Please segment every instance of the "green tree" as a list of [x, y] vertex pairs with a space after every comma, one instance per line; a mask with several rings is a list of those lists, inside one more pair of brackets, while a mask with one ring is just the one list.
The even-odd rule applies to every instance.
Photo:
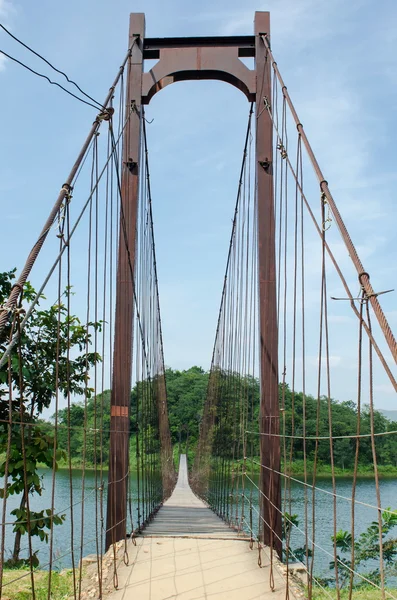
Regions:
[[[355, 539], [346, 531], [340, 530], [332, 539], [340, 553], [337, 557], [340, 583], [341, 587], [346, 586], [348, 582], [356, 588], [366, 586], [368, 580], [379, 586], [381, 578], [379, 567], [373, 568], [374, 561], [379, 562], [379, 527], [378, 522], [374, 520], [364, 532]], [[397, 526], [397, 512], [393, 511], [389, 507], [382, 512], [382, 542], [385, 578], [396, 575], [397, 539], [389, 537], [390, 531]], [[351, 570], [360, 572], [363, 578], [357, 576], [352, 580]], [[350, 559], [353, 545], [355, 558], [353, 566]], [[331, 570], [335, 569], [335, 563], [333, 560], [330, 564]]]
[[170, 427], [172, 442], [177, 443], [181, 440], [185, 445], [188, 440], [189, 447], [193, 448], [198, 439], [200, 422], [208, 385], [208, 373], [204, 371], [201, 367], [194, 366], [189, 369], [181, 371], [166, 368], [167, 399], [169, 414]]
[[[91, 466], [101, 463], [106, 463], [109, 456], [110, 422], [110, 390], [106, 390], [102, 393], [90, 395], [84, 403], [80, 401], [72, 403], [69, 408], [61, 409], [58, 413], [58, 446], [70, 454], [73, 464], [81, 466], [85, 463]], [[51, 418], [54, 422], [55, 415]]]
[[[7, 483], [0, 490], [0, 497], [20, 495], [20, 506], [11, 512], [15, 518], [13, 531], [15, 535], [11, 564], [18, 565], [28, 561], [33, 567], [38, 565], [37, 552], [31, 554], [28, 559], [20, 560], [21, 540], [23, 535], [37, 536], [41, 541], [47, 541], [52, 526], [63, 522], [64, 516], [54, 514], [51, 508], [35, 511], [28, 511], [29, 497], [34, 494], [42, 495], [43, 489], [42, 481], [38, 473], [39, 463], [57, 469], [57, 464], [63, 453], [57, 446], [57, 440], [47, 425], [40, 421], [41, 412], [49, 406], [56, 393], [65, 397], [72, 395], [89, 395], [93, 392], [87, 386], [89, 368], [100, 360], [99, 354], [85, 351], [90, 346], [92, 331], [101, 327], [100, 323], [82, 324], [78, 317], [69, 315], [66, 306], [61, 302], [44, 309], [37, 307], [28, 320], [24, 329], [20, 334], [18, 343], [14, 346], [8, 363], [0, 369], [0, 446], [1, 450], [0, 477], [7, 477]], [[11, 317], [0, 344], [0, 355], [4, 352], [11, 334], [20, 329], [18, 323], [24, 307], [20, 307]], [[4, 303], [10, 292], [16, 269], [0, 274], [0, 304]], [[36, 296], [35, 291], [28, 282], [24, 288], [23, 299], [28, 302]]]

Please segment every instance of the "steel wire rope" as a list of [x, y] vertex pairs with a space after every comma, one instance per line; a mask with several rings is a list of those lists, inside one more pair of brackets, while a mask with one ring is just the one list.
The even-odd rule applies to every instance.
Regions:
[[[101, 568], [102, 562], [101, 558], [103, 550], [102, 545], [100, 545], [101, 534], [100, 529], [100, 506], [99, 508], [100, 496], [98, 482], [98, 395], [98, 364], [96, 359], [94, 365], [93, 416], [94, 421], [93, 442], [93, 447], [95, 494], [95, 514], [96, 560], [99, 594], [102, 595], [102, 575]], [[96, 187], [95, 196], [95, 205], [94, 240], [95, 244], [94, 267], [94, 321], [95, 325], [94, 330], [94, 354], [95, 358], [99, 356], [98, 349], [98, 326], [100, 326], [102, 331], [102, 336], [105, 336], [102, 328], [104, 324], [99, 322], [99, 275], [98, 271], [99, 263], [99, 196], [98, 187]], [[98, 163], [98, 148], [96, 148], [95, 180], [97, 181], [99, 168]], [[100, 475], [102, 475], [102, 445], [99, 453]], [[105, 243], [104, 256], [104, 263], [106, 263], [106, 245]], [[104, 306], [106, 303], [106, 298], [103, 294], [102, 300]], [[99, 408], [99, 421], [101, 418], [101, 408]], [[105, 218], [105, 238], [106, 236], [106, 216]], [[105, 361], [104, 354], [101, 361]], [[100, 402], [103, 404], [103, 397]]]
[[[98, 180], [95, 184], [80, 212], [72, 228], [68, 237], [67, 244], [64, 244], [61, 251], [56, 258], [44, 280], [35, 297], [25, 312], [25, 316], [21, 322], [21, 330], [22, 332], [34, 308], [40, 299], [41, 295], [46, 287], [60, 260], [65, 250], [69, 247], [69, 243], [85, 213], [100, 182], [115, 151], [113, 150], [110, 157], [108, 158], [99, 175]], [[18, 336], [14, 335], [11, 341], [6, 348], [0, 359], [0, 367], [4, 366], [6, 360], [18, 340]], [[122, 131], [116, 141], [116, 148], [121, 140]], [[124, 125], [123, 132], [128, 122], [129, 117]]]
[[[127, 226], [124, 211], [123, 204], [121, 200], [122, 196], [121, 180], [119, 170], [118, 163], [115, 161], [115, 167], [117, 186], [120, 203], [119, 201], [121, 223], [125, 247], [126, 247], [128, 264], [131, 277], [131, 283], [134, 301], [136, 307], [138, 324], [143, 346], [143, 350], [145, 355], [145, 361], [148, 375], [150, 371], [150, 363], [147, 354], [145, 342], [145, 330], [140, 313], [135, 286], [134, 270], [131, 259], [131, 249], [129, 248], [126, 228]], [[115, 148], [115, 143], [113, 129], [111, 128], [112, 147]], [[117, 149], [112, 155], [114, 161], [118, 160], [117, 157]]]
[[[3, 481], [4, 489], [7, 489], [9, 472], [9, 463], [11, 451], [12, 435], [12, 407], [13, 393], [11, 361], [11, 356], [8, 356], [8, 419], [4, 421], [7, 425], [7, 441], [5, 455], [5, 463]], [[1, 553], [1, 557], [4, 557], [5, 551], [6, 522], [7, 506], [7, 494], [4, 494], [2, 506], [1, 537], [1, 542], [0, 547]], [[0, 560], [0, 598], [2, 594], [4, 567], [4, 561]], [[12, 340], [13, 332], [16, 328], [16, 313], [15, 313], [10, 327], [9, 340]]]
[[[231, 264], [234, 244], [233, 243], [236, 234], [237, 216], [243, 182], [244, 170], [247, 154], [247, 150], [251, 127], [251, 119], [253, 111], [253, 104], [251, 104], [244, 147], [242, 167], [240, 173], [237, 196], [232, 226], [232, 230], [227, 258], [224, 280], [218, 317], [214, 344], [213, 348], [209, 380], [207, 390], [207, 400], [205, 406], [209, 406], [209, 403], [213, 404], [212, 397], [215, 400], [213, 389], [214, 373], [218, 348], [218, 342], [222, 327], [222, 321], [225, 316], [226, 319], [226, 309], [231, 303], [227, 301], [228, 279], [229, 268]], [[220, 487], [221, 498], [224, 494], [220, 478], [219, 465], [216, 469], [215, 487]], [[218, 492], [216, 492], [215, 510], [219, 513], [220, 509]], [[202, 429], [200, 435], [200, 440], [209, 435], [208, 429]], [[208, 461], [208, 441], [204, 441], [203, 445], [206, 449], [206, 458], [201, 460]], [[223, 382], [222, 370], [217, 375], [217, 379], [221, 378], [221, 382]], [[209, 500], [212, 505], [211, 497], [213, 492], [209, 491]], [[213, 443], [217, 444], [219, 436], [218, 434]], [[204, 408], [204, 412], [210, 413], [210, 409]], [[211, 427], [210, 422], [205, 423], [206, 427]], [[224, 327], [222, 335], [225, 335], [227, 330]], [[224, 464], [222, 463], [221, 471], [223, 472], [223, 468]], [[215, 396], [219, 393], [215, 389]], [[217, 455], [217, 462], [220, 460]], [[218, 431], [220, 426], [218, 423]]]
[[0, 28], [4, 30], [8, 35], [33, 54], [39, 58], [59, 74], [63, 75], [66, 80], [73, 85], [87, 98], [96, 104], [99, 109], [104, 107], [92, 97], [83, 91], [81, 87], [77, 83], [70, 79], [66, 73], [62, 71], [57, 68], [43, 56], [33, 49], [28, 45], [14, 35], [0, 22]]
[[[361, 426], [361, 405], [362, 383], [362, 351], [363, 311], [364, 305], [361, 301], [360, 308], [360, 316], [358, 336], [358, 351], [357, 396], [357, 435], [360, 436]], [[360, 438], [357, 436], [355, 447], [354, 470], [352, 486], [352, 493], [351, 498], [352, 502], [351, 511], [351, 539], [355, 540], [355, 512], [356, 492], [359, 458], [360, 442]], [[355, 544], [352, 542], [351, 553], [351, 566], [354, 572], [355, 562]], [[354, 579], [354, 575], [351, 573], [349, 584], [349, 600], [353, 599], [352, 598]]]
[[387, 343], [394, 359], [397, 363], [397, 343], [395, 339], [385, 315], [371, 284], [369, 275], [364, 268], [331, 193], [329, 189], [328, 184], [324, 177], [296, 111], [280, 73], [271, 50], [269, 42], [266, 35], [261, 35], [261, 38], [264, 43], [273, 67], [274, 72], [282, 88], [283, 96], [285, 97], [298, 130], [301, 134], [304, 145], [320, 185], [320, 190], [325, 196], [347, 249], [354, 266], [356, 269], [362, 285], [371, 304]]
[[[330, 360], [329, 341], [328, 313], [327, 290], [326, 257], [325, 239], [326, 237], [326, 230], [323, 226], [322, 245], [322, 284], [324, 288], [323, 300], [324, 304], [324, 325], [325, 333], [324, 337], [325, 347], [326, 369], [327, 400], [328, 410], [328, 419], [330, 456], [332, 480], [333, 495], [333, 534], [334, 560], [335, 582], [338, 600], [340, 600], [339, 571], [337, 559], [337, 504], [335, 495], [336, 491], [335, 463], [334, 458], [333, 433], [333, 420], [331, 398]], [[321, 206], [322, 222], [325, 223], [325, 202], [320, 198]], [[321, 369], [321, 358], [319, 362]]]
[[[81, 490], [82, 500], [81, 504], [80, 531], [80, 559], [78, 571], [78, 591], [79, 597], [81, 596], [83, 571], [83, 554], [85, 514], [85, 504], [83, 500], [85, 493], [86, 467], [87, 439], [87, 411], [89, 391], [88, 386], [88, 377], [86, 377], [84, 388], [84, 425], [82, 445], [82, 471]], [[93, 210], [93, 196], [92, 194], [89, 206], [88, 225], [87, 269], [86, 308], [86, 325], [85, 366], [87, 374], [89, 366], [88, 359], [89, 342], [88, 333], [90, 325], [91, 282], [92, 274], [92, 266]], [[98, 173], [98, 154], [97, 135], [94, 139], [90, 181], [90, 188], [93, 190]], [[96, 195], [97, 186], [95, 186], [95, 197]]]
[[[294, 437], [294, 439], [305, 440], [327, 440], [331, 439], [331, 436], [291, 436], [287, 434], [277, 434], [265, 432], [257, 432], [249, 430], [248, 429], [247, 433], [255, 435], [277, 437], [284, 437], [289, 438]], [[349, 434], [344, 435], [332, 436], [332, 440], [345, 439], [355, 439], [370, 438], [372, 434], [368, 432], [368, 434]], [[389, 430], [391, 431], [374, 432], [374, 437], [382, 437], [390, 435], [397, 435], [397, 430]]]
[[[52, 474], [51, 497], [50, 535], [49, 554], [49, 568], [47, 594], [49, 600], [51, 595], [52, 567], [53, 567], [54, 521], [55, 502], [56, 472], [57, 465], [56, 456], [58, 441], [58, 421], [59, 399], [59, 370], [60, 348], [60, 325], [61, 321], [62, 275], [62, 261], [60, 261], [58, 266], [57, 301], [57, 320], [56, 343], [55, 370], [55, 413], [54, 424], [53, 455]], [[61, 250], [64, 242], [65, 219], [60, 223], [59, 244]], [[60, 213], [59, 218], [62, 217]]]
[[[160, 304], [158, 280], [156, 254], [154, 232], [151, 189], [150, 178], [146, 124], [145, 114], [143, 110], [143, 139], [145, 158], [146, 180], [148, 204], [151, 245], [152, 259], [154, 276], [154, 280], [153, 284], [155, 289], [156, 313], [158, 328], [160, 359], [160, 364], [155, 371], [161, 371], [164, 377], [165, 366], [164, 365], [164, 354], [161, 316], [160, 309]], [[163, 400], [163, 411], [165, 415], [167, 410], [166, 388], [164, 387], [165, 396]], [[167, 453], [171, 455], [170, 438], [166, 443], [170, 446], [167, 449]], [[163, 440], [164, 431], [161, 435]]]
[[[25, 438], [25, 430], [23, 424], [21, 427], [21, 451], [23, 466], [23, 487], [22, 498], [20, 504], [21, 509], [26, 509], [27, 520], [26, 529], [28, 536], [28, 548], [29, 554], [28, 558], [29, 564], [29, 572], [31, 583], [32, 600], [36, 600], [35, 584], [33, 572], [33, 553], [30, 516], [31, 512], [30, 507], [29, 491], [27, 479], [27, 460]], [[24, 405], [24, 397], [25, 387], [22, 357], [22, 349], [20, 325], [20, 312], [17, 312], [16, 323], [18, 334], [18, 384], [20, 396], [19, 397], [19, 410], [21, 422], [23, 421]], [[23, 294], [21, 293], [19, 302], [21, 308]], [[14, 547], [19, 555], [19, 548], [16, 548], [16, 541]]]
[[72, 446], [71, 433], [71, 402], [70, 379], [70, 336], [71, 332], [70, 328], [71, 318], [71, 299], [70, 295], [71, 285], [71, 261], [70, 238], [71, 234], [70, 227], [70, 207], [68, 202], [66, 208], [66, 233], [68, 242], [67, 245], [67, 288], [68, 292], [67, 296], [66, 309], [67, 328], [66, 329], [66, 343], [67, 347], [66, 354], [66, 372], [67, 394], [67, 441], [68, 463], [69, 485], [70, 519], [70, 538], [72, 547], [71, 552], [72, 580], [74, 600], [76, 600], [77, 588], [74, 550], [73, 546], [74, 536], [74, 522], [73, 489], [72, 464], [72, 454], [71, 450]]
[[51, 84], [59, 88], [64, 92], [80, 102], [93, 108], [98, 111], [98, 106], [91, 103], [81, 98], [60, 84], [51, 80], [49, 77], [33, 69], [27, 65], [23, 62], [17, 59], [8, 53], [1, 49], [0, 50], [0, 54], [2, 54], [7, 58], [23, 67], [30, 72], [35, 75], [46, 80]]
[[[360, 319], [358, 310], [355, 305], [353, 296], [340, 268], [327, 242], [325, 240], [325, 245], [328, 255], [332, 262], [346, 292], [352, 309], [357, 318]], [[319, 226], [304, 192], [298, 181], [298, 177], [292, 165], [287, 152], [286, 151], [285, 161], [297, 184], [303, 200], [308, 212], [319, 235], [322, 236], [322, 227]], [[374, 348], [395, 390], [397, 391], [397, 383], [381, 351], [367, 325], [364, 320], [363, 326], [369, 338], [372, 342]], [[267, 109], [277, 136], [280, 146], [283, 147], [282, 139], [282, 135], [279, 131], [278, 126], [275, 121], [269, 106], [268, 105]], [[284, 102], [286, 101], [285, 96], [283, 96]]]
[[[396, 514], [396, 511], [391, 510], [387, 508], [379, 508], [377, 506], [364, 502], [358, 500], [354, 500], [354, 503], [369, 508], [386, 513], [391, 515]], [[329, 491], [323, 488], [316, 486], [315, 490], [331, 496], [351, 502], [352, 502], [352, 498], [335, 493]], [[295, 478], [280, 471], [276, 471], [276, 473], [284, 477], [290, 478], [293, 482], [312, 488], [313, 486], [308, 483], [307, 484], [303, 481], [299, 479]], [[252, 459], [254, 463], [258, 465], [269, 470], [270, 468]]]
[[[373, 582], [364, 575], [354, 570], [354, 575], [358, 576], [361, 579], [366, 583], [379, 590], [383, 589]], [[329, 557], [334, 558], [333, 554], [325, 549], [312, 539], [309, 538], [309, 542], [313, 544], [320, 550]], [[289, 521], [291, 527], [293, 527], [305, 537], [305, 531], [298, 526], [287, 516], [284, 517]], [[341, 560], [342, 559], [337, 558], [338, 563], [341, 569], [345, 569], [350, 572], [352, 572], [352, 568]], [[255, 482], [252, 481], [252, 483], [266, 499], [267, 501], [271, 502], [271, 499], [262, 491], [256, 486]], [[388, 594], [390, 598], [397, 600], [397, 597], [392, 595], [386, 589], [384, 594]], [[279, 508], [275, 504], [274, 506], [275, 510], [281, 512]], [[315, 579], [311, 573], [310, 578], [311, 583]], [[262, 516], [259, 517], [263, 520]]]
[[[325, 247], [330, 255], [331, 260], [333, 261], [342, 280], [346, 289], [346, 285], [337, 266], [329, 250], [328, 246]], [[382, 362], [390, 378], [390, 372], [382, 359], [383, 358], [379, 352], [379, 350], [375, 344], [374, 346], [377, 352], [380, 356]], [[358, 435], [354, 436], [332, 436], [326, 436], [330, 438], [341, 437], [352, 438], [356, 438], [356, 442], [358, 443], [359, 439]], [[368, 325], [367, 327], [364, 321], [363, 325], [366, 329], [366, 331], [371, 342], [373, 342], [372, 332], [368, 331]], [[354, 302], [350, 302], [357, 315], [360, 320], [360, 316], [354, 306]], [[388, 435], [390, 432], [381, 432], [380, 435]], [[302, 198], [306, 204], [307, 202], [302, 193]], [[353, 300], [351, 295], [349, 292], [348, 294], [352, 301]], [[395, 381], [391, 378], [392, 383], [395, 384]], [[324, 436], [316, 436], [319, 437], [326, 437]], [[369, 437], [366, 434], [365, 437]], [[361, 319], [360, 322], [361, 324]], [[292, 170], [293, 173], [293, 169]]]
[[[106, 172], [105, 191], [104, 247], [103, 276], [102, 286], [104, 299], [102, 310], [102, 360], [105, 356], [107, 325], [107, 314], [106, 310], [108, 291], [108, 270], [111, 274], [112, 230], [112, 224], [111, 217], [113, 209], [113, 197], [109, 188], [111, 184], [109, 171], [109, 167]], [[104, 504], [103, 500], [104, 478], [103, 468], [104, 460], [103, 450], [104, 442], [104, 403], [105, 381], [105, 365], [103, 365], [101, 375], [101, 395], [100, 418], [100, 488], [99, 511], [99, 523], [100, 539], [99, 544], [102, 551], [97, 555], [98, 587], [99, 596], [102, 596], [103, 568], [103, 558], [102, 549], [104, 545], [103, 531], [104, 529]], [[107, 157], [109, 157], [111, 147], [110, 132], [108, 128], [107, 143]], [[110, 336], [110, 340], [112, 339], [111, 330], [111, 324], [109, 324]], [[109, 318], [111, 319], [112, 310], [110, 308], [109, 313]], [[111, 295], [108, 300], [111, 306]]]
[[[383, 600], [385, 599], [385, 580], [384, 559], [383, 536], [383, 526], [381, 508], [381, 499], [379, 483], [378, 465], [375, 441], [374, 432], [374, 397], [373, 374], [373, 352], [371, 340], [369, 338], [368, 342], [369, 346], [368, 350], [369, 360], [369, 398], [370, 418], [371, 440], [371, 448], [374, 470], [375, 487], [376, 491], [378, 525], [379, 533], [379, 566], [382, 597]], [[368, 300], [366, 300], [365, 305], [367, 321], [370, 332], [372, 327], [371, 322], [371, 317], [368, 304]]]
[[[328, 597], [332, 600], [334, 599], [328, 589], [323, 586], [320, 581], [314, 578], [317, 584]], [[290, 554], [295, 558], [296, 562], [299, 563], [301, 562], [297, 556], [290, 550]], [[279, 537], [277, 533], [274, 534], [281, 543], [283, 539]], [[247, 521], [246, 522], [247, 526], [251, 533], [254, 534]], [[288, 598], [288, 589], [287, 587], [286, 594], [286, 598]], [[258, 514], [259, 515], [260, 514], [255, 508], [255, 510]], [[266, 525], [269, 526], [268, 522]], [[302, 566], [305, 568], [305, 565]]]
[[[91, 128], [79, 154], [65, 182], [37, 240], [31, 250], [17, 281], [12, 288], [7, 300], [0, 310], [0, 336], [9, 318], [9, 314], [13, 311], [16, 305], [22, 289], [40, 252], [48, 233], [65, 198], [70, 192], [71, 186], [94, 136], [103, 121], [98, 115]], [[125, 65], [131, 56], [133, 46], [137, 41], [134, 39], [107, 95], [103, 105], [105, 111], [124, 70]]]

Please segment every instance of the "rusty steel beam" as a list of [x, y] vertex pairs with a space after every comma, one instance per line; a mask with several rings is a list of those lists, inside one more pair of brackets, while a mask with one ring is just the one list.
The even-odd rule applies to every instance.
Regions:
[[[194, 80], [218, 80], [226, 82], [234, 86], [244, 93], [251, 102], [255, 101], [256, 85], [255, 71], [248, 68], [240, 59], [240, 50], [252, 51], [249, 45], [241, 49], [238, 44], [194, 45], [193, 40], [206, 38], [179, 38], [183, 40], [184, 45], [167, 45], [165, 38], [162, 45], [158, 44], [146, 50], [152, 56], [159, 59], [149, 72], [143, 74], [142, 104], [148, 104], [155, 94], [168, 85], [179, 81]], [[221, 38], [207, 38], [213, 40]]]
[[143, 62], [143, 44], [145, 29], [145, 14], [132, 14], [130, 18], [129, 47], [136, 41], [132, 48], [128, 69], [126, 108], [126, 115], [134, 108], [124, 134], [123, 149], [123, 169], [121, 187], [121, 206], [116, 295], [116, 304], [112, 388], [111, 393], [111, 423], [106, 536], [106, 549], [114, 542], [125, 539], [126, 533], [128, 484], [129, 480], [129, 450], [133, 328], [133, 295], [137, 217], [138, 205], [141, 134], [141, 105]]
[[156, 59], [160, 58], [160, 50], [166, 48], [187, 48], [191, 47], [198, 48], [209, 47], [213, 48], [220, 47], [238, 47], [238, 57], [255, 57], [255, 36], [230, 36], [218, 37], [214, 37], [185, 37], [163, 38], [147, 38], [144, 42], [144, 59]]
[[260, 448], [261, 464], [260, 479], [262, 524], [260, 533], [262, 542], [276, 550], [281, 559], [282, 553], [281, 493], [280, 466], [279, 410], [278, 379], [278, 337], [276, 287], [275, 225], [273, 179], [273, 127], [268, 111], [263, 111], [263, 97], [271, 98], [271, 69], [267, 51], [261, 37], [263, 33], [270, 34], [270, 13], [258, 11], [255, 16], [256, 56], [255, 65], [257, 77], [256, 102], [256, 160], [257, 194], [259, 294], [260, 362], [260, 434]]

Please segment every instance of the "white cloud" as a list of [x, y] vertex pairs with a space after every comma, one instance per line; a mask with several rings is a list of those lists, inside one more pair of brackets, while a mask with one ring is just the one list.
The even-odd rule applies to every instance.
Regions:
[[[7, 0], [0, 0], [0, 18], [3, 22], [6, 21], [9, 16], [15, 12], [15, 9], [13, 5]], [[7, 60], [5, 56], [1, 54], [0, 55], [0, 72], [4, 71]]]
[[15, 8], [11, 1], [7, 0], [0, 0], [0, 18], [4, 20], [5, 19], [6, 19], [11, 15], [15, 13]]
[[397, 323], [397, 310], [392, 310], [390, 311], [386, 311], [385, 313], [386, 317], [390, 323]]
[[[330, 368], [336, 367], [340, 365], [342, 360], [341, 356], [334, 355], [330, 355], [329, 358], [329, 362]], [[311, 365], [317, 367], [319, 363], [319, 358], [317, 355], [316, 357], [312, 356], [313, 357], [308, 357], [308, 358], [307, 362]], [[325, 356], [322, 356], [321, 362], [322, 366], [322, 368], [326, 368], [327, 364], [327, 360]]]
[[394, 396], [395, 392], [394, 387], [390, 384], [381, 384], [377, 385], [374, 385], [374, 391], [379, 392], [386, 394], [393, 394]]
[[353, 321], [352, 317], [341, 315], [329, 315], [328, 317], [328, 321], [331, 323], [350, 323]]

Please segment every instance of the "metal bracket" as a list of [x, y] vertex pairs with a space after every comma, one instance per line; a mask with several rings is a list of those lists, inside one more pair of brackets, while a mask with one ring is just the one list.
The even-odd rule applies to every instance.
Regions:
[[124, 161], [123, 163], [130, 172], [134, 172], [133, 171], [137, 166], [137, 162], [135, 161], [131, 158], [129, 158], [128, 161]]
[[268, 174], [271, 166], [271, 161], [270, 161], [267, 159], [263, 160], [265, 161], [259, 161], [260, 166], [265, 170]]

